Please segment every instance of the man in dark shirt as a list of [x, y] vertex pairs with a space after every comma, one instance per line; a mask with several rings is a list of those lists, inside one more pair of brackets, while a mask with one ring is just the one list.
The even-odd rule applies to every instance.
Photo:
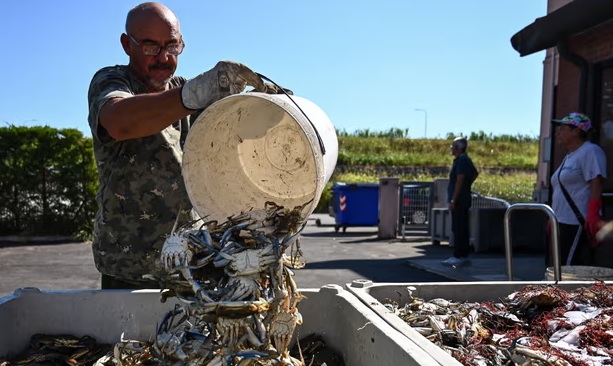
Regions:
[[467, 140], [463, 137], [455, 138], [451, 146], [451, 153], [455, 157], [450, 172], [448, 190], [448, 207], [451, 213], [452, 227], [454, 250], [454, 255], [441, 263], [451, 266], [461, 266], [469, 263], [468, 256], [470, 251], [469, 234], [469, 210], [471, 206], [471, 190], [472, 184], [478, 175], [478, 172], [469, 156], [466, 154], [467, 144]]

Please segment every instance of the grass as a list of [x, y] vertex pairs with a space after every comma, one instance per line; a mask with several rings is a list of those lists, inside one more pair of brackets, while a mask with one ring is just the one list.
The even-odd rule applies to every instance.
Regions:
[[[368, 138], [350, 136], [346, 137], [339, 137], [339, 151], [338, 164], [351, 166], [360, 165], [395, 166], [445, 166], [450, 164], [450, 141], [441, 139], [380, 138], [382, 137]], [[477, 166], [520, 169], [535, 169], [538, 161], [538, 142], [479, 141], [469, 141], [469, 154]]]
[[[412, 139], [407, 137], [409, 131], [394, 129], [387, 132], [361, 131], [351, 134], [342, 131], [338, 132], [339, 150], [337, 168], [322, 195], [316, 212], [327, 212], [331, 194], [331, 188], [334, 182], [357, 183], [378, 183], [380, 177], [390, 177], [384, 173], [377, 173], [376, 167], [383, 171], [397, 167], [422, 167], [419, 173], [396, 176], [402, 181], [430, 181], [441, 178], [448, 178], [448, 170], [453, 160], [450, 151], [451, 134], [445, 139]], [[493, 136], [480, 132], [470, 134], [468, 152], [481, 174], [473, 185], [473, 190], [481, 194], [501, 198], [511, 203], [531, 202], [532, 192], [537, 181], [536, 168], [538, 161], [538, 138], [528, 136]], [[431, 167], [442, 167], [446, 169], [434, 169], [438, 174], [427, 173]]]

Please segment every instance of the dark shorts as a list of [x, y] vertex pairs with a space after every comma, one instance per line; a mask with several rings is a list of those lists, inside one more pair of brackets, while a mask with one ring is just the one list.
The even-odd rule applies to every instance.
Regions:
[[[579, 225], [558, 224], [559, 230], [559, 239], [560, 265], [591, 265], [592, 259], [591, 249], [588, 243], [588, 239], [585, 230], [582, 229], [579, 236]], [[549, 250], [546, 251], [546, 266], [553, 266], [551, 244], [551, 236], [548, 235]]]

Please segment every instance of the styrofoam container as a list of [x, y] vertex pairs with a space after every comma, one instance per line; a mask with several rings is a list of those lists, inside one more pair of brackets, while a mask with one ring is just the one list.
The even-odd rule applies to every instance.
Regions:
[[305, 220], [315, 209], [322, 193], [334, 170], [338, 155], [338, 142], [335, 129], [326, 114], [316, 105], [307, 99], [297, 96], [274, 95], [262, 93], [243, 93], [227, 97], [206, 108], [192, 126], [185, 142], [182, 171], [188, 194], [196, 212], [209, 220], [226, 221], [229, 216], [252, 210], [262, 210], [269, 201], [289, 209], [304, 205], [302, 216]]
[[[41, 291], [34, 288], [16, 290], [14, 294], [0, 298], [0, 357], [10, 357], [26, 349], [32, 335], [37, 333], [52, 334], [71, 334], [77, 336], [90, 335], [99, 342], [112, 344], [119, 341], [123, 332], [126, 339], [149, 340], [154, 338], [156, 325], [160, 322], [165, 312], [173, 308], [175, 301], [170, 300], [161, 304], [159, 292], [154, 290], [121, 290]], [[343, 356], [346, 365], [357, 366], [402, 365], [437, 365], [431, 357], [388, 324], [353, 295], [338, 285], [328, 285], [318, 289], [304, 289], [299, 291], [307, 297], [299, 303], [299, 310], [303, 317], [303, 324], [298, 326], [294, 336], [301, 338], [313, 333], [321, 334], [328, 345]]]
[[[457, 282], [423, 283], [374, 283], [368, 280], [356, 280], [346, 285], [346, 289], [353, 294], [394, 328], [435, 359], [439, 365], [450, 366], [462, 366], [459, 362], [449, 354], [420, 334], [403, 320], [385, 307], [382, 302], [386, 298], [398, 301], [399, 306], [404, 306], [408, 297], [407, 287], [413, 287], [412, 296], [427, 300], [438, 298], [456, 301], [482, 302], [487, 301], [495, 301], [523, 288], [528, 285], [540, 284], [544, 285], [548, 284], [553, 285], [554, 281], [529, 282], [525, 281]], [[581, 287], [589, 287], [595, 283], [592, 281], [567, 281], [557, 283], [556, 286], [565, 290], [571, 290]], [[399, 297], [399, 293], [405, 296]]]
[[[600, 280], [607, 281], [613, 280], [613, 269], [611, 268], [591, 266], [580, 266], [576, 265], [572, 266], [565, 266], [561, 266], [561, 281], [584, 281], [594, 279], [596, 278]], [[545, 280], [553, 281], [555, 278], [555, 274], [554, 267], [546, 267]]]

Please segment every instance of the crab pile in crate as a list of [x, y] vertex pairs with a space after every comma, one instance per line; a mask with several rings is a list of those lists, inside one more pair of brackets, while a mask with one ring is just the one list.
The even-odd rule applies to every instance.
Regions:
[[161, 258], [167, 270], [177, 276], [176, 280], [166, 281], [162, 295], [162, 301], [171, 296], [176, 296], [181, 302], [160, 321], [155, 341], [123, 340], [115, 346], [113, 355], [99, 361], [99, 365], [133, 365], [157, 363], [191, 365], [303, 365], [303, 361], [290, 356], [288, 349], [295, 327], [302, 322], [297, 306], [302, 296], [297, 290], [291, 269], [303, 266], [299, 244], [299, 235], [303, 227], [301, 216], [302, 205], [289, 210], [268, 201], [265, 208], [231, 217], [224, 223], [206, 222], [196, 227], [174, 229], [162, 248]]
[[449, 353], [464, 365], [531, 365], [582, 366], [613, 365], [613, 287], [597, 280], [591, 286], [578, 288], [572, 291], [565, 291], [553, 285], [530, 285], [503, 298], [500, 302], [462, 303], [439, 298], [427, 301], [410, 295], [416, 288], [408, 287], [409, 299], [403, 306], [391, 299], [385, 299], [385, 305], [419, 333]]

